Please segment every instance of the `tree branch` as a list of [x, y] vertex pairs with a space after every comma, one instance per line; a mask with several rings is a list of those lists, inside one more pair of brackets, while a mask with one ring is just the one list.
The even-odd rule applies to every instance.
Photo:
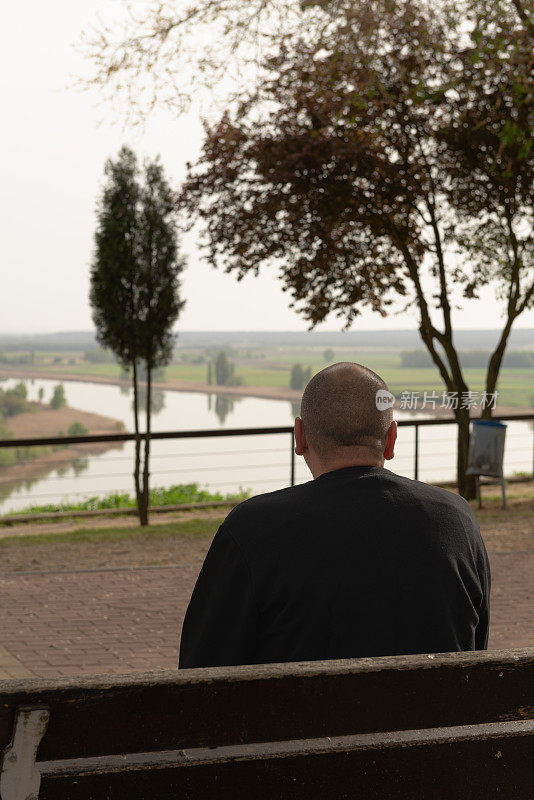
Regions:
[[513, 0], [513, 4], [520, 19], [529, 33], [532, 33], [534, 29], [533, 23], [524, 7], [522, 0]]

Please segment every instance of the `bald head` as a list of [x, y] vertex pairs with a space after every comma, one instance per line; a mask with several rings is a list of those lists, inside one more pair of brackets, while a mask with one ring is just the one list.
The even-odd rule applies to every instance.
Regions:
[[301, 403], [301, 415], [307, 440], [317, 453], [322, 456], [328, 456], [343, 449], [359, 447], [382, 453], [385, 447], [389, 428], [393, 419], [392, 409], [378, 410], [376, 399], [378, 390], [389, 391], [386, 383], [373, 371], [361, 365], [350, 362], [341, 362], [328, 367], [315, 375], [306, 386]]

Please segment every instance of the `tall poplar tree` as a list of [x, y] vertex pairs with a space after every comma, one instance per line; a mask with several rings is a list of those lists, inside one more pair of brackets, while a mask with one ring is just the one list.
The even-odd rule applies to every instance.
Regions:
[[[155, 369], [168, 363], [171, 357], [174, 338], [172, 329], [184, 304], [179, 295], [179, 275], [186, 264], [179, 252], [177, 230], [171, 192], [159, 160], [147, 162], [141, 171], [135, 155], [128, 147], [122, 147], [116, 160], [108, 160], [105, 167], [107, 180], [97, 207], [97, 227], [95, 235], [95, 252], [91, 269], [90, 300], [99, 343], [113, 352], [122, 366], [132, 377], [135, 432], [136, 436], [134, 478], [140, 525], [148, 525], [149, 485], [149, 469], [153, 374]], [[146, 429], [143, 435], [140, 430], [140, 370], [146, 378]], [[143, 462], [141, 466], [141, 440], [145, 442]]]

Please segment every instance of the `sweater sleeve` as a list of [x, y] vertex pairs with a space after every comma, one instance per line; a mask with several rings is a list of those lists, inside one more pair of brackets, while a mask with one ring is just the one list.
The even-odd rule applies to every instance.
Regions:
[[238, 544], [227, 528], [227, 523], [223, 523], [213, 540], [196, 583], [185, 617], [182, 630], [179, 661], [179, 668], [226, 666], [251, 663], [254, 655], [258, 623], [256, 606], [254, 602], [250, 569]]
[[478, 610], [479, 621], [475, 633], [475, 650], [483, 650], [487, 649], [489, 636], [490, 606], [491, 574], [489, 561], [485, 547], [481, 539], [482, 550], [480, 557], [479, 575], [483, 593], [482, 601]]

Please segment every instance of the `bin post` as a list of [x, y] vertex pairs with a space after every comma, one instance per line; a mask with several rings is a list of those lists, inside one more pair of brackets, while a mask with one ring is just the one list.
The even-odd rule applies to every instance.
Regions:
[[419, 471], [419, 425], [415, 423], [415, 439], [414, 462], [414, 479], [418, 481]]
[[290, 435], [290, 486], [295, 486], [295, 453], [294, 449], [295, 447], [294, 432], [292, 431]]

